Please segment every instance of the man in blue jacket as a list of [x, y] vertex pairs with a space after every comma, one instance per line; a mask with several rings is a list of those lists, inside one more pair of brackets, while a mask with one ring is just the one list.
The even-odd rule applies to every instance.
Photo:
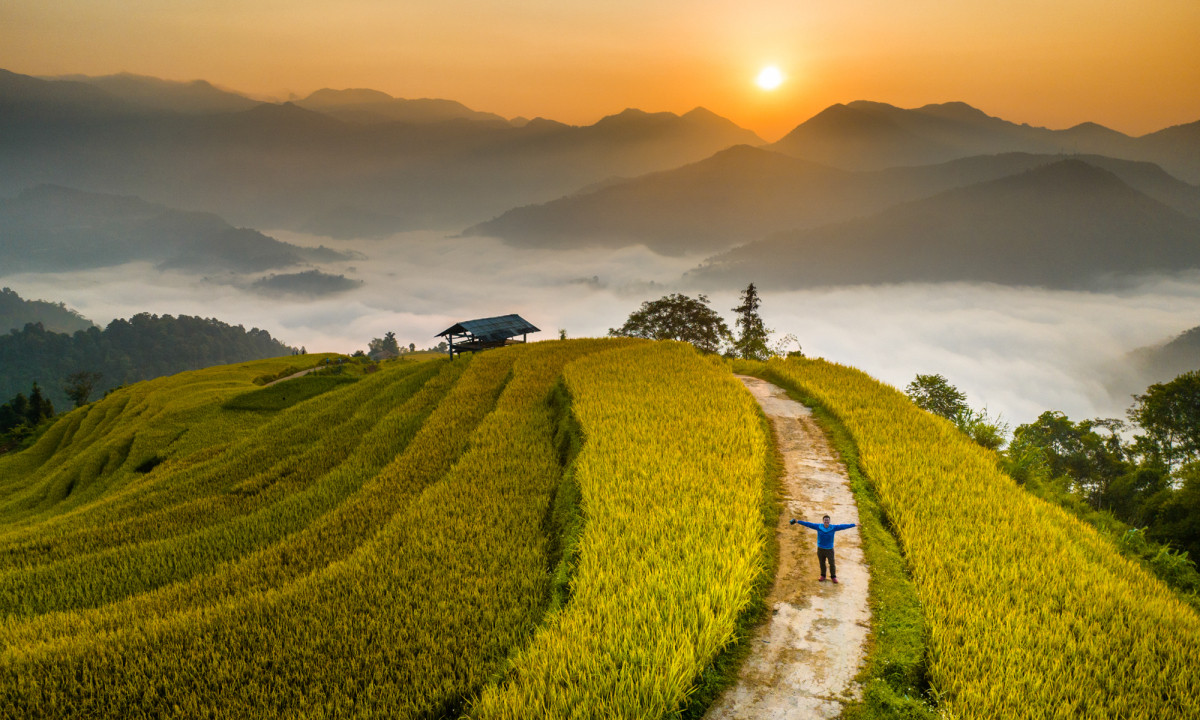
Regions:
[[836, 569], [834, 555], [834, 536], [837, 531], [849, 529], [855, 527], [854, 523], [848, 524], [830, 525], [830, 516], [824, 515], [822, 524], [818, 524], [795, 519], [791, 519], [791, 524], [799, 524], [817, 531], [818, 535], [818, 548], [817, 553], [821, 574], [819, 581], [826, 581], [826, 561], [828, 561], [830, 576], [833, 583], [837, 584]]

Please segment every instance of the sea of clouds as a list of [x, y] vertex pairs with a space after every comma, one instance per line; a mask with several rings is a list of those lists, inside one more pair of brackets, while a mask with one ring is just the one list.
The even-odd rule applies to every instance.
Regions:
[[[602, 336], [644, 302], [674, 291], [688, 291], [679, 278], [699, 263], [700, 257], [663, 257], [643, 248], [558, 250], [516, 249], [489, 238], [459, 238], [431, 232], [406, 233], [382, 240], [338, 242], [277, 230], [272, 236], [302, 245], [324, 245], [357, 251], [362, 256], [321, 270], [363, 281], [357, 289], [326, 297], [267, 297], [249, 287], [255, 277], [199, 276], [160, 271], [145, 263], [72, 273], [0, 275], [0, 283], [29, 298], [64, 302], [100, 325], [141, 312], [197, 315], [267, 330], [286, 343], [315, 351], [353, 352], [390, 329], [404, 345], [433, 346], [436, 334], [459, 320], [517, 312], [544, 331], [530, 339], [553, 339], [561, 328], [571, 337]], [[1129, 384], [1126, 354], [1133, 349], [1162, 342], [1200, 323], [1200, 274], [1148, 279], [1107, 292], [1073, 292], [963, 284], [848, 287], [779, 292], [761, 286], [762, 318], [778, 335], [795, 334], [805, 354], [856, 366], [901, 389], [918, 373], [941, 373], [967, 394], [971, 404], [1014, 424], [1030, 421], [1045, 409], [1062, 410], [1072, 417], [1121, 417], [1131, 401], [1127, 393], [1110, 389]], [[737, 291], [710, 293], [711, 304], [732, 323]]]

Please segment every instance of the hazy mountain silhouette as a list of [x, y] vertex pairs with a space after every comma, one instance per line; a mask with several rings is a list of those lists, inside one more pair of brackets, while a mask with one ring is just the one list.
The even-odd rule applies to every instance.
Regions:
[[[291, 103], [262, 103], [238, 112], [204, 115], [177, 113], [148, 115], [144, 107], [83, 82], [42, 80], [8, 73], [0, 79], [0, 194], [12, 195], [37, 184], [53, 184], [132, 195], [179, 208], [213, 211], [235, 223], [260, 227], [321, 228], [341, 234], [365, 224], [381, 235], [383, 219], [395, 218], [394, 230], [421, 228], [458, 229], [488, 219], [512, 207], [548, 200], [612, 176], [633, 176], [696, 161], [737, 143], [762, 143], [756, 135], [701, 108], [682, 115], [629, 110], [581, 128], [538, 118], [520, 125], [457, 118], [441, 122], [350, 122]], [[343, 100], [359, 102], [382, 98], [355, 91]], [[361, 210], [362, 224], [347, 216]]]
[[50, 82], [0, 69], [0, 128], [7, 133], [31, 124], [42, 122], [84, 122], [134, 114], [137, 107], [87, 83], [76, 81]]
[[441, 99], [407, 99], [397, 98], [379, 91], [367, 89], [351, 89], [337, 90], [325, 88], [317, 91], [302, 100], [298, 100], [294, 103], [303, 108], [323, 113], [348, 122], [369, 124], [374, 123], [397, 122], [422, 124], [462, 120], [508, 125], [508, 121], [499, 115], [473, 110], [456, 101]]
[[336, 294], [362, 286], [364, 281], [347, 278], [343, 275], [334, 275], [315, 270], [309, 270], [296, 273], [273, 274], [259, 279], [252, 283], [251, 289], [266, 295], [291, 295], [312, 298]]
[[[759, 239], [773, 232], [816, 226], [870, 214], [900, 202], [922, 198], [960, 186], [996, 179], [1059, 161], [1063, 157], [1020, 153], [974, 157], [935, 165], [895, 168], [881, 171], [851, 172], [827, 167], [760, 148], [736, 146], [700, 162], [672, 170], [615, 182], [539, 205], [520, 207], [467, 230], [467, 234], [497, 236], [512, 244], [549, 247], [646, 245], [660, 252], [673, 254], [701, 250], [712, 251]], [[1200, 188], [1181, 182], [1152, 164], [1085, 155], [1088, 163], [1109, 170], [1132, 187], [1181, 212], [1200, 218]]]
[[62, 333], [70, 333], [95, 327], [92, 322], [61, 302], [50, 302], [43, 300], [26, 300], [6, 286], [0, 289], [0, 334], [19, 329], [30, 323], [39, 323], [48, 331]]
[[46, 78], [47, 80], [77, 82], [96, 87], [108, 95], [148, 111], [203, 115], [244, 111], [262, 103], [236, 93], [219, 89], [204, 80], [185, 82], [172, 81], [128, 73], [104, 76], [71, 75]]
[[1125, 159], [1146, 160], [1159, 164], [1168, 172], [1190, 182], [1200, 182], [1200, 129], [1182, 126], [1135, 138], [1093, 123], [1084, 123], [1065, 130], [1053, 130], [1009, 122], [992, 116], [961, 102], [933, 104], [913, 109], [902, 109], [883, 103], [858, 101], [829, 107], [803, 123], [773, 145], [771, 149], [805, 159], [846, 169], [877, 169], [905, 165], [933, 164], [967, 156], [1013, 152], [1045, 154], [1096, 154]]
[[901, 282], [977, 281], [1052, 288], [1089, 288], [1122, 276], [1200, 268], [1200, 221], [1170, 208], [1127, 185], [1113, 173], [1073, 158], [1014, 175], [944, 192], [933, 197], [902, 204], [863, 218], [818, 228], [780, 233], [713, 258], [688, 276], [700, 286], [739, 287], [752, 280], [772, 289]]
[[254, 272], [311, 262], [343, 259], [347, 256], [325, 248], [304, 248], [277, 240], [252, 229], [233, 227], [215, 214], [177, 210], [132, 197], [82, 192], [57, 186], [41, 186], [23, 192], [14, 199], [0, 199], [0, 263], [6, 273], [29, 271], [49, 272], [110, 266], [135, 261], [151, 261], [162, 267], [192, 271], [219, 270]]
[[1184, 332], [1169, 341], [1159, 345], [1140, 349], [1131, 353], [1131, 360], [1142, 376], [1142, 382], [1139, 390], [1153, 383], [1168, 381], [1183, 373], [1200, 370], [1200, 325]]
[[1180, 177], [1191, 182], [1200, 182], [1200, 121], [1174, 126], [1143, 136], [1139, 138], [1140, 150], [1146, 158], [1161, 165], [1168, 170], [1175, 169]]

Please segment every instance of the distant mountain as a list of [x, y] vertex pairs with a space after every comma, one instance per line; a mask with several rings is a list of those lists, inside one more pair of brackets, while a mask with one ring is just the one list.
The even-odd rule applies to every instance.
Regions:
[[[517, 208], [467, 230], [468, 235], [490, 235], [519, 246], [572, 247], [583, 245], [620, 246], [642, 244], [667, 254], [724, 249], [780, 231], [811, 227], [863, 216], [901, 202], [927, 197], [959, 186], [996, 179], [1060, 161], [1063, 157], [1017, 153], [973, 157], [940, 164], [856, 172], [835, 169], [759, 148], [738, 145], [697, 163], [628, 180], [608, 183], [591, 191], [577, 193], [543, 204]], [[1134, 188], [1183, 213], [1200, 218], [1200, 188], [1179, 181], [1152, 164], [1083, 155], [1088, 163], [1111, 171]]]
[[172, 81], [127, 73], [99, 76], [72, 75], [44, 78], [51, 81], [82, 83], [99, 89], [108, 95], [149, 112], [165, 112], [195, 115], [205, 115], [244, 111], [263, 103], [232, 92], [221, 90], [203, 80], [184, 82]]
[[1154, 383], [1168, 382], [1183, 373], [1200, 370], [1200, 325], [1184, 332], [1164, 344], [1140, 349], [1131, 354], [1131, 359], [1141, 378], [1140, 389]]
[[345, 259], [342, 254], [323, 248], [305, 248], [279, 241], [252, 229], [233, 227], [214, 214], [177, 210], [132, 197], [83, 192], [56, 186], [42, 186], [25, 191], [14, 199], [0, 199], [0, 264], [5, 274], [28, 271], [48, 272], [109, 266], [135, 261], [151, 261], [162, 267], [193, 271], [224, 270], [256, 272], [311, 262]]
[[0, 334], [15, 329], [19, 329], [30, 323], [39, 323], [52, 332], [62, 332], [69, 333], [94, 327], [92, 322], [75, 311], [66, 307], [62, 302], [54, 303], [41, 300], [25, 300], [9, 288], [5, 287], [0, 290]]
[[37, 382], [59, 411], [72, 407], [61, 388], [70, 374], [80, 370], [101, 373], [93, 398], [116, 386], [206, 367], [291, 354], [295, 350], [271, 337], [269, 332], [255, 328], [248, 331], [241, 325], [235, 326], [210, 318], [142, 313], [127, 320], [116, 318], [103, 329], [93, 327], [70, 334], [52, 332], [37, 323], [0, 335], [0, 398], [7, 399], [19, 393], [28, 393], [32, 383]]
[[1200, 268], [1200, 220], [1184, 215], [1130, 187], [1113, 173], [1073, 158], [1011, 176], [952, 190], [924, 199], [898, 205], [867, 217], [817, 228], [781, 233], [719, 255], [688, 275], [691, 282], [701, 286], [738, 287], [752, 281], [771, 289], [875, 283], [967, 281], [1054, 288], [1090, 288], [1108, 280], [1138, 274]]
[[50, 184], [128, 195], [183, 209], [213, 211], [237, 225], [293, 229], [312, 228], [341, 236], [367, 226], [376, 236], [399, 230], [431, 228], [460, 230], [517, 206], [546, 201], [612, 177], [630, 177], [694, 162], [738, 143], [762, 144], [758, 136], [701, 108], [682, 115], [629, 110], [580, 128], [538, 118], [522, 124], [479, 120], [478, 114], [440, 122], [392, 121], [368, 123], [347, 121], [346, 107], [431, 114], [462, 113], [453, 103], [390, 100], [372, 92], [324, 93], [300, 102], [323, 108], [322, 113], [298, 104], [258, 104], [243, 110], [216, 114], [149, 113], [126, 94], [119, 97], [89, 82], [49, 81], [7, 73], [0, 76], [0, 195], [14, 195], [31, 186]]
[[292, 295], [312, 298], [338, 294], [362, 286], [363, 281], [347, 278], [342, 274], [334, 275], [315, 270], [310, 270], [297, 273], [274, 274], [258, 279], [251, 285], [251, 289], [265, 295]]
[[1139, 138], [1139, 149], [1146, 158], [1161, 165], [1189, 182], [1200, 183], [1200, 121], [1173, 126]]
[[367, 89], [321, 89], [294, 103], [300, 107], [329, 115], [344, 121], [367, 124], [391, 122], [422, 124], [460, 120], [508, 125], [508, 120], [496, 114], [476, 111], [456, 101], [441, 99], [408, 99], [396, 98], [383, 92]]
[[800, 158], [845, 169], [866, 170], [899, 166], [933, 164], [969, 156], [1014, 152], [1042, 154], [1092, 154], [1157, 163], [1172, 174], [1190, 182], [1200, 182], [1200, 127], [1179, 126], [1137, 139], [1093, 123], [1084, 123], [1066, 130], [1053, 130], [1008, 122], [960, 102], [933, 104], [913, 109], [902, 109], [883, 103], [858, 101], [829, 107], [803, 123], [770, 148]]

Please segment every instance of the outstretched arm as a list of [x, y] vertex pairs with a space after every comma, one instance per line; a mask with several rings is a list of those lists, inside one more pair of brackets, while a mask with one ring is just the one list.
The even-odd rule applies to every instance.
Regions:
[[831, 528], [835, 531], [843, 530], [852, 528], [857, 526], [853, 523], [848, 524], [831, 525]]
[[801, 520], [792, 519], [791, 523], [795, 524], [799, 524], [814, 530], [819, 529], [821, 525], [814, 523]]

